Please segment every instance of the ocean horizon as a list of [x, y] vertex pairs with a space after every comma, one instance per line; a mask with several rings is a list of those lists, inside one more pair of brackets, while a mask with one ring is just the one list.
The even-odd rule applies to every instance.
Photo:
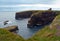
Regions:
[[0, 0], [0, 12], [8, 12], [6, 11], [15, 12], [28, 10], [47, 10], [48, 8], [52, 8], [54, 10], [60, 10], [60, 0], [49, 0], [51, 1], [47, 0], [28, 0], [30, 1], [26, 0], [17, 0], [19, 1], [15, 0], [10, 1], [12, 0]]
[[[52, 8], [52, 10], [60, 10], [60, 7], [59, 6], [58, 7], [52, 6], [52, 5], [40, 5], [40, 4], [39, 5], [19, 5], [19, 8], [17, 4], [17, 7], [13, 7], [12, 5], [10, 8], [8, 5], [4, 7], [2, 7], [2, 6], [0, 7], [0, 12], [19, 12], [19, 11], [28, 11], [28, 10], [48, 10], [49, 8]], [[15, 5], [14, 6], [15, 6]]]

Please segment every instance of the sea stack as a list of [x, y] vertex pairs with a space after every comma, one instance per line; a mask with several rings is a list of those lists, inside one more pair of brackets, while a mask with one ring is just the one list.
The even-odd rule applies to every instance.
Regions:
[[40, 25], [46, 25], [52, 22], [53, 20], [57, 15], [57, 13], [53, 11], [52, 10], [51, 8], [46, 11], [41, 12], [33, 14], [32, 15], [30, 18], [30, 20], [28, 20], [28, 24], [27, 25], [28, 27], [32, 27]]
[[21, 12], [16, 12], [15, 19], [17, 20], [21, 18], [28, 18], [32, 15], [32, 11], [25, 11]]

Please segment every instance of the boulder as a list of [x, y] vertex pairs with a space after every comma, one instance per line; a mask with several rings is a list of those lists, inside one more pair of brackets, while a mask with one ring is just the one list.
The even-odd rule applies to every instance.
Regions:
[[16, 32], [14, 31], [18, 30], [18, 26], [10, 26], [3, 28], [11, 32]]
[[41, 25], [46, 25], [52, 22], [54, 18], [58, 15], [57, 13], [51, 10], [51, 7], [49, 10], [37, 13], [31, 15], [33, 16], [30, 17], [30, 21], [29, 19], [28, 22], [27, 26], [30, 27]]
[[25, 18], [29, 18], [32, 14], [32, 11], [26, 11], [22, 12], [17, 12], [15, 16], [15, 19]]
[[11, 21], [7, 20], [2, 23], [5, 25], [12, 23]]
[[6, 23], [10, 21], [8, 20], [7, 20], [3, 22], [5, 26], [6, 24], [8, 24]]

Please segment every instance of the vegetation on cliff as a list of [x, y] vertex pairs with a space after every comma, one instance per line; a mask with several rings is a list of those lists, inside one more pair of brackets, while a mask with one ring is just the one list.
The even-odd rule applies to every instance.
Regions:
[[24, 39], [20, 36], [16, 34], [12, 33], [7, 30], [0, 28], [0, 41], [24, 41]]

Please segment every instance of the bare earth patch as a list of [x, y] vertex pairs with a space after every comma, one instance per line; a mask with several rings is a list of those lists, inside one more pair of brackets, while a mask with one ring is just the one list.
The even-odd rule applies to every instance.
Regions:
[[60, 36], [60, 25], [56, 25], [56, 27], [57, 31], [55, 35]]

